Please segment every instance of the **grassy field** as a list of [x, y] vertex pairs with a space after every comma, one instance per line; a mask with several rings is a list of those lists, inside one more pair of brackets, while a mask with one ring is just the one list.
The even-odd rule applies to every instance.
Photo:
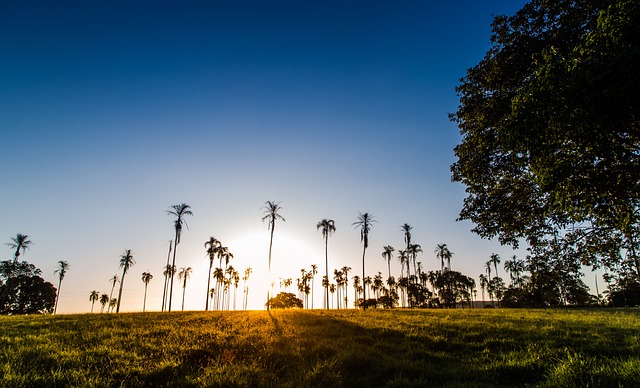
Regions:
[[30, 386], [281, 386], [297, 387], [314, 386], [332, 387], [339, 386], [449, 386], [453, 387], [510, 386], [577, 386], [581, 387], [640, 386], [640, 310], [490, 310], [452, 310], [305, 311], [201, 312], [169, 313], [104, 314], [54, 316], [0, 317], [0, 385], [13, 387]]

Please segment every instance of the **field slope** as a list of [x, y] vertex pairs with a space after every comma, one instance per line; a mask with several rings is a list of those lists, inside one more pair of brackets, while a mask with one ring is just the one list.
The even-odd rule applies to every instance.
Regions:
[[53, 316], [0, 317], [0, 385], [13, 387], [30, 386], [285, 386], [294, 387], [317, 386], [329, 387], [346, 386], [448, 386], [455, 387], [510, 386], [640, 386], [640, 312], [636, 310], [472, 310], [309, 311], [197, 312], [172, 313], [100, 314]]

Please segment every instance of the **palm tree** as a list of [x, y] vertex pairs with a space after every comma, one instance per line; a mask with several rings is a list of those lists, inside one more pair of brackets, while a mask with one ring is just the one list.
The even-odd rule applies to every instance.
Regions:
[[244, 294], [243, 309], [246, 310], [247, 306], [249, 289], [247, 285], [247, 282], [252, 272], [253, 271], [251, 267], [249, 267], [245, 269], [243, 279], [242, 277], [244, 284]]
[[221, 267], [216, 267], [213, 272], [213, 276], [216, 280], [216, 289], [217, 287], [216, 296], [216, 300], [215, 302], [216, 310], [220, 310], [221, 292], [221, 287], [223, 283], [224, 277], [224, 271]]
[[15, 264], [17, 262], [20, 255], [21, 250], [23, 254], [26, 249], [29, 249], [29, 246], [33, 244], [29, 239], [29, 236], [18, 233], [15, 237], [11, 238], [11, 242], [7, 243], [6, 245], [15, 250], [13, 263]]
[[[204, 245], [207, 250], [207, 254], [210, 260], [210, 264], [208, 273], [208, 277], [207, 290], [210, 290], [210, 286], [211, 274], [214, 258], [221, 246], [221, 242], [213, 237], [210, 238]], [[205, 311], [208, 311], [209, 297], [209, 292], [207, 291], [207, 294], [205, 307]]]
[[101, 313], [103, 312], [104, 308], [109, 302], [109, 295], [108, 295], [104, 293], [100, 295], [100, 297], [99, 301], [102, 306], [101, 309]]
[[360, 278], [358, 275], [354, 275], [352, 279], [353, 280], [354, 296], [354, 301], [357, 302], [358, 300], [358, 292], [360, 288]]
[[152, 280], [153, 276], [150, 272], [143, 272], [141, 278], [142, 281], [145, 285], [145, 289], [143, 303], [143, 312], [145, 312], [146, 302], [147, 291], [148, 283]]
[[[174, 277], [177, 271], [175, 266], [170, 265], [172, 264], [167, 264], [163, 271], [163, 274], [165, 278], [165, 288], [163, 296], [163, 298], [167, 291], [168, 292], [169, 279]], [[163, 302], [162, 311], [165, 311], [168, 300], [168, 297], [167, 299], [163, 299]]]
[[506, 260], [504, 264], [504, 269], [510, 274], [511, 285], [520, 285], [520, 276], [525, 269], [524, 261], [518, 259], [514, 254], [511, 260]]
[[498, 265], [501, 261], [500, 256], [497, 254], [493, 253], [490, 257], [490, 258], [489, 262], [492, 263], [496, 271], [496, 277], [498, 277]]
[[[328, 278], [328, 239], [331, 234], [335, 232], [336, 229], [334, 221], [329, 219], [323, 219], [317, 223], [317, 230], [321, 230], [323, 238], [325, 241], [325, 268], [326, 272], [325, 276]], [[325, 288], [326, 309], [329, 309], [329, 292], [328, 288]]]
[[119, 291], [116, 310], [116, 313], [119, 313], [121, 302], [122, 293], [124, 281], [125, 276], [130, 267], [131, 267], [135, 264], [135, 260], [133, 258], [131, 250], [124, 250], [120, 257], [120, 266], [123, 270]]
[[411, 244], [409, 247], [407, 254], [408, 253], [412, 259], [414, 270], [414, 274], [417, 279], [418, 275], [418, 272], [416, 268], [416, 258], [418, 253], [422, 253], [423, 252], [420, 245], [418, 244]]
[[347, 295], [348, 283], [348, 274], [352, 269], [352, 268], [348, 266], [344, 266], [341, 268], [341, 272], [342, 272], [344, 276], [342, 280], [344, 290], [345, 308], [348, 308], [348, 299]]
[[315, 276], [317, 273], [317, 265], [313, 264], [311, 266], [311, 271], [309, 272], [311, 276], [312, 284], [311, 288], [312, 300], [312, 310], [314, 307], [314, 290]]
[[169, 276], [168, 276], [171, 272], [169, 269], [171, 268], [170, 264], [170, 260], [172, 249], [173, 240], [169, 240], [169, 247], [165, 269], [163, 272], [164, 278], [163, 296], [162, 301], [162, 306], [161, 310], [163, 311], [165, 310], [166, 302], [166, 295], [168, 290], [169, 280]]
[[59, 261], [58, 262], [58, 270], [57, 268], [54, 272], [55, 275], [57, 272], [59, 279], [59, 283], [55, 302], [54, 309], [54, 314], [56, 314], [57, 308], [60, 292], [61, 287], [61, 283], [65, 276], [67, 271], [70, 267], [69, 263], [67, 261], [61, 260]]
[[115, 275], [113, 277], [109, 279], [109, 281], [112, 285], [112, 288], [110, 293], [109, 298], [107, 302], [110, 303], [110, 302], [113, 298], [112, 297], [115, 286], [119, 281], [118, 277], [119, 276]]
[[388, 245], [383, 247], [382, 257], [388, 264], [388, 275], [389, 279], [391, 277], [390, 270], [390, 263], [392, 256], [392, 252], [394, 251], [394, 247], [390, 245]]
[[[174, 248], [173, 253], [172, 268], [175, 266], [177, 247], [180, 242], [180, 240], [183, 223], [186, 225], [186, 223], [183, 218], [188, 215], [193, 215], [192, 211], [190, 210], [190, 206], [184, 203], [176, 205], [172, 205], [169, 210], [166, 211], [168, 215], [172, 215], [176, 217], [174, 222], [175, 236]], [[171, 312], [172, 301], [173, 281], [173, 277], [171, 277], [170, 285], [169, 298], [169, 304], [168, 311]]]
[[98, 291], [93, 290], [91, 293], [89, 299], [91, 303], [92, 301], [91, 313], [93, 313], [93, 309], [94, 307], [95, 301], [98, 301], [100, 296], [98, 292]]
[[[269, 278], [271, 278], [271, 269], [270, 271], [271, 263], [272, 245], [275, 226], [276, 220], [281, 219], [284, 223], [286, 220], [278, 213], [282, 208], [279, 202], [267, 201], [264, 208], [265, 209], [264, 214], [265, 214], [262, 219], [263, 223], [266, 219], [268, 222], [268, 227], [270, 231], [270, 240], [268, 260], [268, 264]], [[267, 294], [267, 302], [270, 298], [270, 291], [268, 287]], [[268, 310], [268, 304], [267, 307]]]
[[453, 255], [450, 251], [447, 246], [447, 244], [437, 244], [435, 251], [436, 256], [441, 262], [441, 271], [444, 272], [445, 265], [444, 264], [445, 260], [447, 261], [449, 270], [451, 269], [450, 264], [450, 260]]
[[[365, 276], [365, 258], [366, 250], [368, 246], [368, 235], [371, 229], [373, 222], [377, 222], [373, 218], [373, 216], [368, 213], [359, 213], [356, 223], [351, 224], [360, 229], [361, 237], [361, 241], [363, 244], [363, 251], [362, 262], [363, 266], [362, 277], [364, 280]], [[363, 300], [366, 301], [366, 291], [363, 290]], [[363, 305], [363, 310], [366, 310], [366, 305], [367, 304]]]
[[112, 311], [117, 305], [118, 303], [118, 299], [114, 298], [111, 298], [109, 302], [109, 307], [108, 311]]
[[183, 281], [183, 285], [182, 286], [183, 290], [182, 305], [182, 311], [184, 311], [184, 302], [187, 282], [190, 277], [191, 271], [192, 273], [192, 269], [191, 267], [183, 268], [185, 267], [181, 268], [178, 274], [178, 278]]
[[334, 284], [330, 284], [329, 286], [329, 290], [331, 293], [332, 294], [331, 303], [332, 309], [333, 307], [333, 294], [335, 293], [336, 289], [336, 285]]
[[[411, 234], [412, 226], [406, 223], [402, 225], [401, 226], [401, 230], [404, 234], [404, 240], [406, 244], [406, 253], [409, 254], [409, 248], [411, 244], [411, 239], [412, 235]], [[408, 273], [407, 277], [410, 278], [410, 270], [408, 265], [407, 264], [407, 269]]]
[[401, 278], [404, 277], [404, 273], [405, 263], [408, 267], [408, 260], [407, 251], [405, 250], [397, 250], [398, 254], [397, 258], [401, 265]]

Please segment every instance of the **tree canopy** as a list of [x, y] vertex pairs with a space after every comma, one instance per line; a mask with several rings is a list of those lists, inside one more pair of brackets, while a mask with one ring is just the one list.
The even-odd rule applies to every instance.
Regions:
[[513, 16], [497, 16], [492, 25], [491, 48], [476, 66], [468, 70], [457, 89], [460, 99], [458, 111], [450, 116], [461, 129], [462, 141], [455, 149], [457, 160], [451, 167], [454, 181], [464, 184], [468, 195], [458, 218], [475, 222], [474, 232], [485, 238], [498, 238], [501, 243], [517, 246], [523, 238], [532, 246], [542, 246], [560, 240], [586, 263], [597, 265], [602, 262], [609, 267], [622, 263], [637, 277], [640, 273], [636, 250], [640, 229], [640, 106], [640, 49], [637, 38], [640, 34], [640, 3], [635, 0], [532, 0]]

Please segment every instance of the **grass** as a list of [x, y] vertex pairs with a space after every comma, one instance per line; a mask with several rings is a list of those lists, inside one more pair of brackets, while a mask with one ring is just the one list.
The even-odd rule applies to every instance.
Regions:
[[126, 386], [283, 386], [287, 387], [394, 386], [440, 386], [463, 387], [506, 386], [577, 387], [640, 386], [640, 310], [453, 310], [302, 311], [202, 312], [0, 317], [0, 385], [9, 387], [46, 386]]

